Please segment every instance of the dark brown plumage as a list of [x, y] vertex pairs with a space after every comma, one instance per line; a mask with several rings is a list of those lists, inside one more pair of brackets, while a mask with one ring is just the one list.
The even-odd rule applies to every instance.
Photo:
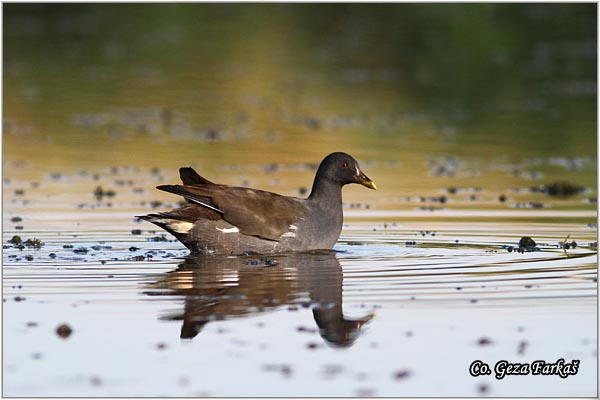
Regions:
[[331, 248], [337, 240], [341, 231], [343, 217], [342, 213], [341, 190], [342, 186], [349, 183], [358, 183], [376, 190], [375, 184], [360, 170], [357, 162], [350, 156], [344, 153], [332, 153], [323, 160], [318, 169], [310, 196], [306, 199], [285, 196], [260, 190], [212, 183], [198, 174], [190, 167], [180, 168], [180, 175], [183, 185], [161, 185], [158, 189], [182, 196], [189, 202], [185, 205], [171, 211], [138, 217], [161, 227], [174, 235], [194, 253], [238, 254], [249, 253], [270, 253], [282, 251], [296, 251]]

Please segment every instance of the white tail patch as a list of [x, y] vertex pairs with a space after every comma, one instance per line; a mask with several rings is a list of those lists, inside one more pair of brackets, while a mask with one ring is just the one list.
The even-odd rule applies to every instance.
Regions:
[[293, 232], [288, 232], [284, 234], [280, 237], [296, 237], [296, 234]]
[[224, 233], [235, 233], [239, 232], [239, 229], [237, 227], [229, 228], [219, 228], [217, 227], [216, 229]]
[[293, 225], [290, 225], [289, 228], [291, 230], [296, 230], [298, 229], [297, 226]]
[[174, 220], [163, 220], [164, 223], [175, 232], [179, 233], [184, 234], [188, 233], [192, 228], [193, 227], [193, 223], [189, 222]]

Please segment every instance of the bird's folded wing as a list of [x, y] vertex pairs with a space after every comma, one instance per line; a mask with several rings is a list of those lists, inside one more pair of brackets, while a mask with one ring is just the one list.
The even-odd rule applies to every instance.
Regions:
[[282, 235], [290, 231], [291, 226], [295, 225], [304, 217], [305, 209], [300, 199], [296, 199], [260, 190], [222, 185], [212, 184], [200, 185], [169, 185], [157, 186], [158, 189], [182, 196], [189, 201], [222, 214], [222, 218], [239, 229], [241, 234], [256, 236], [271, 240], [279, 240]]

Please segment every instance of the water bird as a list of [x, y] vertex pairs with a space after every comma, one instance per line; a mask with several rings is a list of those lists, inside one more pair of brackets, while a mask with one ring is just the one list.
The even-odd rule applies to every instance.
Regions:
[[257, 254], [324, 249], [331, 249], [337, 241], [341, 232], [343, 222], [342, 199], [342, 187], [347, 184], [357, 183], [371, 189], [377, 189], [375, 183], [362, 172], [357, 161], [347, 153], [335, 152], [325, 157], [319, 165], [310, 194], [306, 199], [285, 196], [261, 190], [213, 183], [201, 176], [192, 167], [182, 167], [179, 171], [183, 185], [160, 185], [157, 189], [182, 196], [188, 202], [181, 207], [165, 212], [154, 213], [136, 217], [150, 222], [164, 229], [173, 235], [193, 253], [228, 255]]

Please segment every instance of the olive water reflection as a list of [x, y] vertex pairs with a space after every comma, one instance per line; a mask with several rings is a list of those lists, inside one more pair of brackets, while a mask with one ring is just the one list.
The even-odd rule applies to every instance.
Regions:
[[301, 312], [311, 309], [320, 334], [327, 344], [337, 347], [350, 347], [359, 336], [362, 327], [375, 316], [372, 312], [358, 318], [347, 318], [343, 312], [343, 270], [333, 250], [315, 252], [293, 253], [268, 257], [260, 256], [226, 257], [203, 255], [188, 256], [175, 270], [159, 275], [144, 293], [150, 296], [172, 296], [175, 300], [184, 297], [184, 307], [181, 312], [169, 313], [161, 316], [162, 320], [182, 321], [180, 338], [185, 339], [195, 338], [210, 321], [249, 316], [286, 306]]

